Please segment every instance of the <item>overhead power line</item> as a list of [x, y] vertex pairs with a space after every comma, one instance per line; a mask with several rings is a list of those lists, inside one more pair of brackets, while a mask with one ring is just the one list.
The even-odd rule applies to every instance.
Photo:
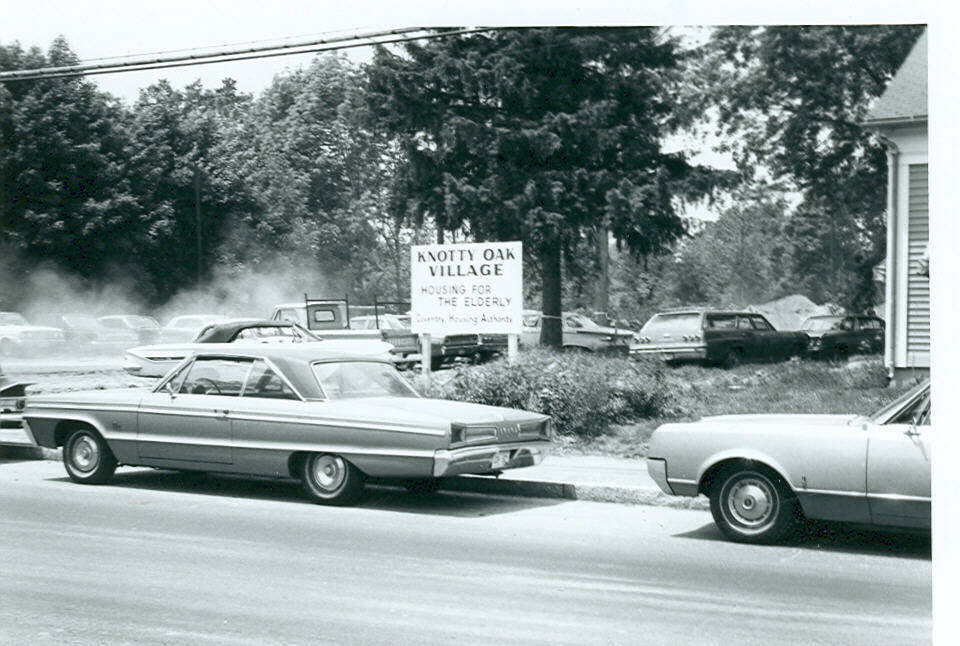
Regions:
[[141, 59], [118, 63], [85, 64], [0, 72], [0, 82], [7, 82], [117, 73], [209, 64], [311, 53], [418, 40], [431, 39], [490, 31], [492, 28], [462, 28], [431, 32], [421, 27], [406, 28], [373, 32], [335, 38], [317, 39], [282, 45], [224, 50], [219, 52]]

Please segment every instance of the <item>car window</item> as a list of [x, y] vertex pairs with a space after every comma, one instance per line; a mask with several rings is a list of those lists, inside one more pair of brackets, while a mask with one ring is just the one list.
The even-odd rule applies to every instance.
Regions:
[[736, 315], [709, 315], [706, 320], [707, 327], [714, 329], [733, 329], [737, 327], [737, 319]]
[[250, 372], [241, 396], [250, 397], [280, 399], [297, 399], [296, 395], [278, 374], [263, 360], [256, 360]]
[[737, 318], [737, 329], [746, 330], [751, 330], [755, 328], [750, 318], [745, 316], [742, 316]]
[[102, 318], [104, 319], [99, 319], [100, 323], [106, 327], [111, 328], [121, 328], [125, 327], [124, 323], [121, 319]]
[[239, 359], [211, 358], [209, 359], [198, 359], [188, 368], [186, 376], [177, 392], [188, 394], [233, 396], [239, 396], [252, 363], [251, 359]]
[[246, 328], [240, 330], [235, 337], [235, 339], [272, 339], [288, 337], [288, 340], [292, 340], [297, 337], [291, 326], [254, 326]]
[[4, 312], [0, 314], [0, 325], [28, 326], [29, 324], [23, 316], [18, 313], [12, 313]]
[[330, 399], [347, 399], [391, 396], [396, 397], [420, 397], [399, 375], [392, 365], [375, 362], [343, 361], [345, 362], [322, 362], [313, 364], [314, 372], [326, 397]]
[[[699, 332], [700, 328], [700, 314], [695, 312], [680, 313], [656, 314], [642, 326], [641, 333], [650, 336], [663, 332], [678, 333], [692, 333]], [[707, 325], [709, 325], [710, 318], [708, 316]]]
[[572, 316], [569, 316], [564, 319], [564, 326], [571, 328], [580, 328], [584, 326], [577, 318]]
[[854, 330], [854, 319], [850, 318], [844, 318], [840, 325], [840, 330], [850, 331]]
[[874, 319], [867, 318], [863, 319], [860, 319], [860, 325], [861, 329], [865, 329], [876, 330], [882, 329], [882, 322], [878, 319]]
[[754, 315], [749, 318], [753, 322], [753, 327], [758, 330], [772, 331], [773, 327], [766, 319], [759, 315]]

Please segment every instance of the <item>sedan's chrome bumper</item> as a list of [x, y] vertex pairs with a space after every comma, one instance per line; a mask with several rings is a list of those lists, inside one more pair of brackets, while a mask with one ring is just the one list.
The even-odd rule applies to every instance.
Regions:
[[640, 345], [630, 346], [629, 352], [631, 356], [653, 356], [667, 361], [674, 360], [702, 360], [707, 358], [707, 351], [706, 346], [648, 347]]
[[646, 462], [648, 474], [660, 488], [664, 492], [668, 494], [674, 494], [669, 485], [667, 479], [667, 470], [666, 460], [654, 458], [647, 458]]
[[[441, 477], [465, 474], [480, 474], [496, 472], [506, 469], [536, 465], [542, 462], [551, 447], [551, 441], [544, 440], [529, 442], [491, 445], [435, 451], [433, 477]], [[494, 460], [506, 460], [502, 464]]]

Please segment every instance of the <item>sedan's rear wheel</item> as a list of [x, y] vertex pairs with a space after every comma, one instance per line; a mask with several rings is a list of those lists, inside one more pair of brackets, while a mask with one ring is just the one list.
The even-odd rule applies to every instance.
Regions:
[[338, 505], [349, 505], [358, 500], [364, 489], [364, 478], [362, 473], [354, 466], [339, 455], [331, 454], [312, 454], [304, 462], [302, 477], [304, 487], [313, 500], [321, 504]]
[[721, 532], [730, 540], [752, 543], [768, 543], [780, 540], [793, 528], [800, 517], [798, 502], [789, 487], [778, 477], [762, 468], [741, 468], [724, 471], [711, 488], [710, 501], [712, 515]]
[[117, 466], [117, 461], [104, 440], [95, 431], [84, 429], [73, 432], [68, 438], [63, 449], [63, 461], [68, 475], [72, 481], [84, 484], [101, 484], [107, 482], [113, 475]]

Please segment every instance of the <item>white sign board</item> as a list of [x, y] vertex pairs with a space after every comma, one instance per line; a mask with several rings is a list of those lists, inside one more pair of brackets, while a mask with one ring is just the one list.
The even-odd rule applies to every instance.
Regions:
[[443, 245], [421, 245], [411, 247], [411, 330], [419, 334], [441, 335], [461, 333], [487, 333], [520, 334], [522, 323], [522, 242], [490, 242]]

